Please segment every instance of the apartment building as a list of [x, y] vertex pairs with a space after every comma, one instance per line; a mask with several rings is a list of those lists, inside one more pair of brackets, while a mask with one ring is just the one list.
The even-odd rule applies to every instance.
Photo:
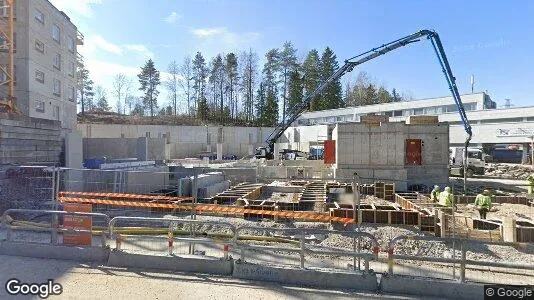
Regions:
[[[23, 114], [30, 117], [60, 121], [62, 129], [71, 130], [76, 127], [76, 94], [77, 68], [81, 61], [81, 57], [77, 51], [77, 47], [83, 44], [83, 36], [65, 13], [57, 9], [47, 0], [15, 0], [15, 20], [14, 24], [15, 40], [15, 77], [16, 81], [15, 90], [16, 103]], [[4, 7], [3, 14], [7, 14]]]

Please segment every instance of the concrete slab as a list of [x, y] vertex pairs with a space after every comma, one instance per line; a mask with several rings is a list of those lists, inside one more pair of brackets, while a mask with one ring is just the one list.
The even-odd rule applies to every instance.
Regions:
[[107, 264], [110, 266], [165, 270], [187, 272], [202, 273], [222, 275], [231, 275], [233, 267], [233, 260], [225, 260], [202, 256], [185, 255], [181, 256], [157, 256], [129, 253], [122, 251], [113, 251], [110, 252]]
[[441, 297], [449, 299], [484, 299], [484, 285], [471, 283], [461, 283], [449, 280], [437, 280], [423, 279], [405, 276], [392, 275], [381, 278], [381, 292], [390, 293], [398, 293], [426, 297]]
[[334, 272], [318, 270], [302, 269], [286, 268], [253, 264], [235, 261], [232, 276], [236, 278], [254, 280], [277, 282], [288, 284], [328, 288], [337, 288], [373, 291], [377, 290], [377, 280], [375, 274], [349, 273]]
[[0, 255], [7, 255], [41, 258], [61, 259], [66, 260], [72, 260], [86, 262], [98, 262], [103, 263], [108, 260], [109, 250], [98, 247], [84, 247], [68, 246], [21, 242], [16, 242], [2, 241], [0, 244]]

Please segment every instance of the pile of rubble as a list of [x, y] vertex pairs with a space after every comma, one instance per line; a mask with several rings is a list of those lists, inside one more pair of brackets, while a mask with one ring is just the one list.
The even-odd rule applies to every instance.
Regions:
[[534, 167], [527, 165], [513, 164], [493, 163], [488, 163], [485, 169], [485, 173], [487, 176], [491, 176], [509, 179], [525, 180], [530, 174], [534, 172]]

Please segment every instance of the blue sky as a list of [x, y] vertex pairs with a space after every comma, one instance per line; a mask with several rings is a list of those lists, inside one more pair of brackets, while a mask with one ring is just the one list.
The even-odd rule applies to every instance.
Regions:
[[[371, 1], [343, 0], [322, 1], [242, 0], [183, 0], [179, 1], [161, 0], [49, 0], [57, 7], [67, 13], [85, 36], [85, 45], [80, 48], [94, 81], [107, 88], [110, 95], [113, 75], [120, 72], [132, 78], [137, 89], [137, 74], [147, 57], [153, 58], [158, 69], [164, 71], [172, 59], [181, 62], [184, 56], [201, 51], [208, 59], [220, 52], [242, 51], [251, 48], [259, 54], [261, 66], [266, 50], [281, 46], [284, 41], [291, 40], [298, 50], [298, 55], [301, 60], [310, 49], [317, 48], [320, 52], [328, 45], [334, 50], [341, 65], [343, 60], [382, 44], [422, 29], [433, 29], [439, 32], [461, 93], [470, 92], [469, 76], [475, 75], [475, 91], [487, 91], [500, 107], [508, 97], [514, 106], [534, 105], [531, 94], [534, 89], [534, 60], [531, 54], [534, 50], [534, 1], [522, 0], [511, 1], [481, 0], [462, 1], [382, 0]], [[450, 95], [430, 43], [425, 41], [408, 46], [365, 64], [344, 77], [344, 81], [354, 79], [359, 70], [365, 71], [379, 83], [401, 91], [410, 91], [416, 99]], [[164, 88], [160, 86], [161, 93], [158, 101], [160, 105], [168, 102]]]

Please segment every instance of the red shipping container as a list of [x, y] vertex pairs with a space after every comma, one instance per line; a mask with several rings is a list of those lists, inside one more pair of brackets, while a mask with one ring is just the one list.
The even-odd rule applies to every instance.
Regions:
[[325, 140], [324, 143], [324, 163], [327, 164], [334, 164], [336, 161], [336, 157], [335, 155], [336, 151], [335, 147], [336, 145], [335, 140]]

